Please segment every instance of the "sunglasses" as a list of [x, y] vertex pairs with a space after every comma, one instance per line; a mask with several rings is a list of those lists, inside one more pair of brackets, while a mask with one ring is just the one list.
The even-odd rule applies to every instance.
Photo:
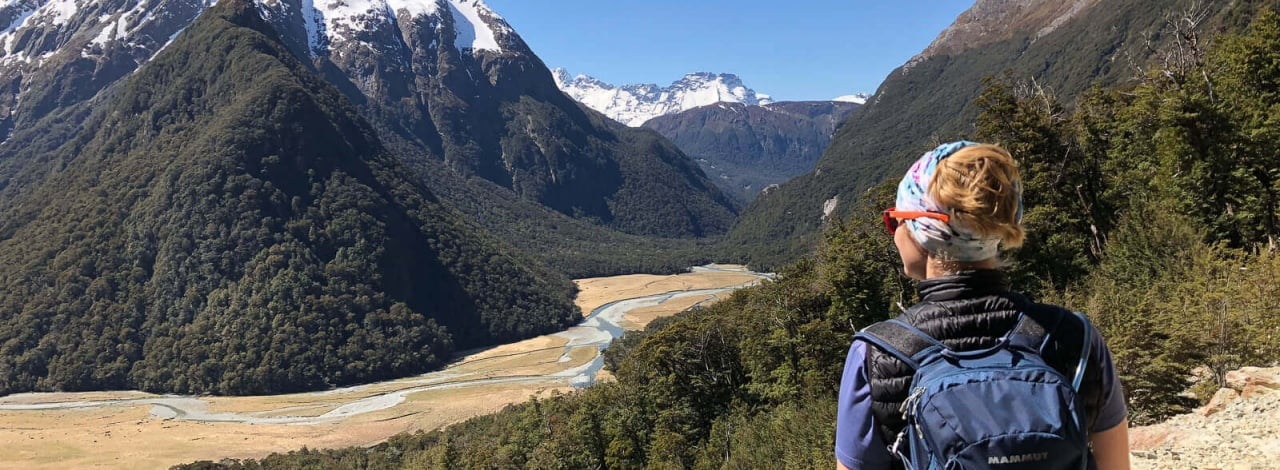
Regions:
[[883, 211], [883, 220], [886, 228], [890, 234], [894, 234], [900, 224], [900, 220], [905, 220], [923, 218], [930, 218], [942, 221], [944, 223], [949, 223], [949, 216], [944, 213], [924, 211], [899, 211], [894, 208], [890, 208]]

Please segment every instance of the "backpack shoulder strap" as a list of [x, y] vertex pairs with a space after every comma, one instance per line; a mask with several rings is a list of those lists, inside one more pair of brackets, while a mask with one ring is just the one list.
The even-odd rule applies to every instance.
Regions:
[[913, 370], [918, 369], [922, 357], [934, 351], [946, 348], [940, 342], [917, 328], [897, 318], [872, 324], [855, 335], [855, 340], [862, 340], [874, 345], [908, 365]]
[[1010, 343], [1042, 354], [1053, 336], [1068, 317], [1075, 317], [1080, 325], [1082, 334], [1081, 349], [1078, 362], [1071, 376], [1073, 389], [1079, 391], [1090, 356], [1093, 329], [1086, 316], [1079, 312], [1073, 312], [1069, 315], [1064, 311], [1054, 316], [1053, 320], [1047, 320], [1053, 324], [1047, 328], [1035, 319], [1031, 318], [1025, 313], [1021, 314], [1018, 324], [1011, 333]]
[[1009, 341], [1011, 345], [1020, 347], [1041, 354], [1050, 340], [1050, 334], [1058, 329], [1065, 315], [1059, 314], [1055, 315], [1051, 318], [1034, 318], [1024, 310], [1019, 315], [1018, 322], [1009, 334]]
[[1081, 321], [1083, 330], [1080, 357], [1072, 379], [1072, 385], [1074, 390], [1079, 392], [1085, 373], [1092, 349], [1092, 340], [1093, 328], [1088, 319], [1085, 315], [1079, 312], [1072, 312]]

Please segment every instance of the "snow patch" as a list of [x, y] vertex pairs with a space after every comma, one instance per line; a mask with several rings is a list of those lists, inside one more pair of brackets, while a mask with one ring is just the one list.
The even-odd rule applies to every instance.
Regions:
[[116, 22], [107, 24], [103, 26], [98, 35], [97, 35], [91, 40], [91, 44], [100, 46], [104, 45], [111, 40], [115, 35], [111, 34], [116, 31], [118, 23], [123, 23], [118, 20]]
[[[443, 15], [446, 8], [452, 18], [456, 34], [455, 45], [460, 51], [474, 51], [487, 50], [503, 52], [499, 40], [502, 34], [512, 34], [511, 30], [500, 17], [479, 0], [301, 0], [301, 8], [309, 46], [312, 55], [323, 54], [333, 46], [355, 40], [354, 34], [385, 24], [396, 24], [402, 14], [412, 18]], [[361, 42], [367, 47], [376, 48], [380, 45]], [[262, 2], [280, 0], [256, 0]]]
[[264, 20], [270, 22], [273, 20], [274, 12], [274, 8], [279, 5], [279, 0], [254, 0], [255, 5], [257, 10]]
[[314, 4], [314, 0], [301, 0], [301, 10], [303, 17], [303, 21], [306, 32], [309, 53], [314, 57], [318, 52], [323, 50], [323, 45], [321, 41], [321, 30], [324, 26], [323, 19]]
[[499, 44], [493, 29], [485, 20], [485, 17], [497, 20], [502, 20], [480, 0], [450, 0], [451, 11], [454, 21], [454, 26], [456, 34], [455, 47], [463, 51], [470, 49], [474, 51], [489, 50], [500, 53], [504, 51]]
[[152, 13], [147, 7], [147, 1], [140, 0], [129, 10], [117, 16], [113, 23], [104, 27], [92, 41], [92, 43], [102, 45], [110, 40], [125, 41], [130, 37], [131, 33], [136, 32], [142, 28], [145, 23], [151, 19]]
[[865, 104], [869, 97], [867, 94], [859, 93], [860, 94], [844, 95], [835, 98], [831, 101], [852, 103], [859, 104]]
[[[136, 22], [130, 32], [130, 34], [135, 33], [139, 31], [145, 26], [151, 23], [154, 16], [155, 9], [146, 8], [145, 11], [146, 12], [142, 19]], [[140, 2], [139, 5], [141, 7], [145, 6], [145, 2]]]
[[13, 45], [11, 42], [14, 37], [17, 30], [24, 27], [37, 10], [37, 8], [25, 7], [17, 16], [0, 34], [2, 38], [0, 45], [9, 54], [13, 53]]
[[435, 15], [439, 12], [440, 6], [438, 2], [433, 0], [386, 0], [389, 11], [396, 13], [404, 11], [412, 18]]
[[7, 35], [15, 31], [19, 28], [25, 25], [28, 19], [38, 10], [35, 8], [25, 7], [15, 18], [0, 34], [4, 34]]
[[[91, 45], [105, 46], [111, 40], [125, 41], [129, 36], [130, 28], [127, 20], [131, 14], [135, 16], [141, 12], [137, 9], [142, 5], [138, 5], [132, 10], [121, 15], [115, 19], [105, 24], [99, 32], [90, 42]], [[100, 22], [106, 21], [109, 17], [100, 18]], [[138, 26], [135, 30], [141, 27], [141, 21]]]
[[40, 8], [42, 13], [41, 17], [47, 17], [53, 25], [62, 25], [67, 23], [75, 14], [78, 10], [78, 6], [75, 0], [54, 0], [47, 3]]
[[383, 19], [387, 20], [385, 13], [387, 9], [386, 1], [376, 0], [319, 0], [319, 3], [312, 2], [315, 7], [313, 11], [321, 16], [325, 30], [331, 43], [335, 41], [344, 42], [349, 39], [343, 35], [350, 31], [356, 31], [364, 29], [361, 20]]

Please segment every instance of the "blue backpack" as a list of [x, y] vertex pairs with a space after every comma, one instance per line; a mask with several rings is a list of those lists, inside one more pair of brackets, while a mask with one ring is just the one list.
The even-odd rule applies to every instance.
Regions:
[[954, 351], [908, 323], [894, 319], [871, 326], [854, 336], [881, 348], [915, 370], [908, 397], [901, 407], [907, 425], [890, 447], [890, 452], [902, 460], [909, 470], [957, 469], [1087, 469], [1090, 454], [1084, 404], [1078, 393], [1089, 355], [1091, 327], [1083, 315], [1075, 313], [1082, 323], [1084, 334], [1079, 362], [1071, 380], [1045, 362], [1041, 354], [1050, 336], [1038, 323], [1021, 313], [1016, 327], [993, 347], [972, 351]]

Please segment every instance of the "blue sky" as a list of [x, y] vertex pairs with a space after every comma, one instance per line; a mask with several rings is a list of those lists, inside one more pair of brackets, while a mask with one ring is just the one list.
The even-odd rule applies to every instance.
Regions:
[[690, 72], [702, 71], [739, 74], [747, 86], [780, 100], [828, 99], [857, 92], [871, 93], [890, 72], [927, 46], [932, 39], [972, 4], [972, 0], [794, 0], [788, 1], [728, 0], [485, 0], [486, 4], [506, 19], [550, 68], [564, 67], [574, 74], [584, 73], [611, 83], [656, 83], [664, 86]]

